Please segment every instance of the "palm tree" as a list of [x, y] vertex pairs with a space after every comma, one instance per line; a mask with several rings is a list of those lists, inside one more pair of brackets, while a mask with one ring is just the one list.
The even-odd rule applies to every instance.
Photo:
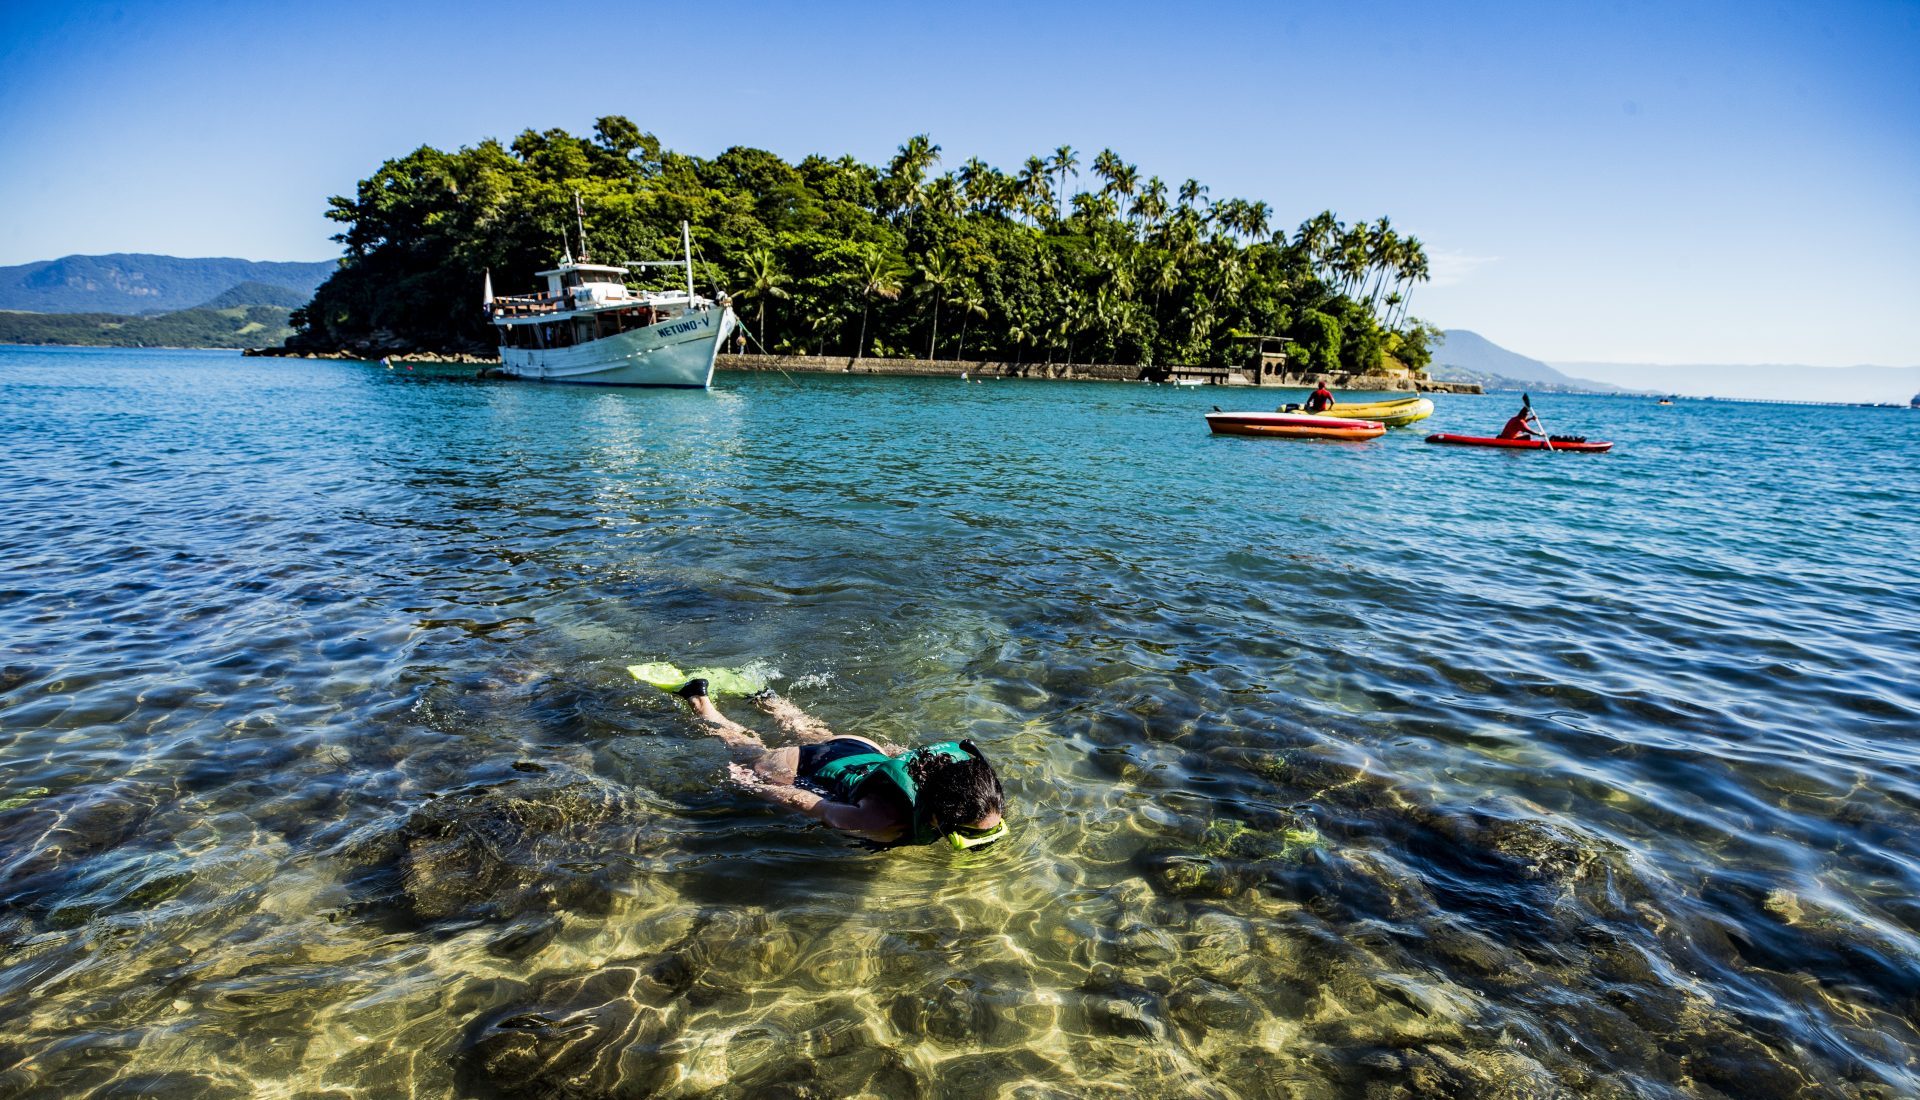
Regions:
[[972, 157], [957, 172], [962, 194], [970, 208], [977, 209], [986, 206], [991, 189], [991, 176], [995, 174], [979, 157]]
[[1117, 209], [1128, 209], [1138, 186], [1138, 170], [1136, 166], [1121, 164], [1113, 167], [1108, 186], [1117, 201]]
[[922, 191], [922, 206], [930, 214], [937, 217], [956, 217], [962, 212], [963, 204], [960, 187], [952, 173], [933, 178]]
[[1213, 204], [1211, 210], [1214, 221], [1220, 232], [1221, 237], [1239, 234], [1242, 221], [1242, 210], [1245, 204], [1242, 200], [1236, 198], [1221, 201]]
[[1265, 201], [1256, 201], [1245, 205], [1242, 224], [1247, 236], [1251, 240], [1266, 236], [1268, 231], [1271, 209]]
[[1038, 348], [1037, 340], [1041, 334], [1037, 326], [1023, 314], [1019, 316], [1009, 316], [1006, 330], [1007, 338], [1012, 342], [1017, 362], [1024, 362], [1023, 350], [1030, 344]]
[[1180, 206], [1190, 208], [1195, 208], [1207, 202], [1208, 188], [1196, 180], [1189, 178], [1184, 182], [1179, 190], [1178, 199]]
[[775, 256], [770, 249], [761, 248], [747, 254], [745, 261], [748, 286], [737, 294], [738, 298], [757, 300], [757, 317], [759, 325], [759, 342], [762, 350], [766, 351], [766, 317], [769, 299], [787, 299], [791, 294], [783, 287], [791, 281], [787, 275], [779, 270]]
[[1060, 185], [1055, 193], [1056, 209], [1056, 220], [1064, 220], [1064, 206], [1067, 185], [1066, 181], [1069, 171], [1077, 177], [1079, 163], [1076, 153], [1070, 146], [1063, 145], [1058, 147], [1048, 164], [1049, 170], [1060, 175]]
[[1179, 261], [1173, 255], [1167, 255], [1152, 267], [1149, 274], [1149, 284], [1155, 293], [1153, 312], [1157, 319], [1163, 296], [1178, 285], [1180, 270]]
[[1040, 209], [1051, 207], [1052, 190], [1049, 181], [1049, 169], [1042, 157], [1028, 157], [1016, 179], [1017, 189], [1017, 200], [1012, 204], [1023, 216], [1038, 221]]
[[1330, 282], [1330, 276], [1334, 273], [1340, 238], [1345, 228], [1330, 211], [1324, 211], [1301, 223], [1295, 238], [1305, 251], [1308, 262], [1317, 277], [1324, 282]]
[[892, 301], [900, 295], [902, 271], [892, 257], [871, 243], [866, 248], [855, 274], [855, 280], [862, 297], [863, 306], [859, 342], [856, 347], [855, 359], [864, 357], [868, 317], [872, 301], [876, 298]]
[[940, 249], [926, 256], [916, 268], [921, 282], [921, 290], [931, 297], [933, 306], [932, 327], [928, 359], [936, 359], [939, 313], [943, 295], [957, 278], [953, 257], [946, 249]]
[[899, 209], [906, 211], [910, 223], [912, 210], [923, 202], [926, 172], [939, 160], [941, 147], [931, 142], [929, 135], [922, 134], [914, 136], [901, 146], [889, 166], [889, 179]]
[[948, 301], [959, 308], [962, 319], [962, 324], [956, 358], [964, 360], [965, 337], [970, 319], [976, 316], [984, 320], [989, 316], [980, 289], [969, 280], [961, 284], [956, 295]]
[[1390, 308], [1388, 328], [1393, 329], [1405, 321], [1410, 304], [1411, 283], [1428, 281], [1430, 277], [1429, 261], [1423, 245], [1416, 237], [1408, 236], [1402, 243], [1396, 283], [1399, 309], [1397, 317]]
[[1089, 222], [1096, 222], [1114, 217], [1117, 212], [1117, 204], [1110, 195], [1079, 192], [1072, 197], [1077, 216]]
[[1337, 267], [1342, 277], [1342, 293], [1350, 297], [1357, 293], [1364, 280], [1371, 258], [1371, 246], [1369, 226], [1361, 221], [1342, 234], [1337, 262]]
[[1367, 270], [1362, 280], [1370, 280], [1372, 284], [1370, 289], [1363, 287], [1370, 309], [1376, 308], [1385, 280], [1386, 273], [1398, 262], [1399, 236], [1391, 227], [1390, 219], [1384, 216], [1372, 224], [1367, 237], [1366, 258]]
[[1144, 230], [1151, 230], [1157, 227], [1167, 211], [1166, 201], [1166, 186], [1160, 178], [1156, 176], [1150, 178], [1134, 202], [1129, 212], [1131, 216], [1140, 220]]

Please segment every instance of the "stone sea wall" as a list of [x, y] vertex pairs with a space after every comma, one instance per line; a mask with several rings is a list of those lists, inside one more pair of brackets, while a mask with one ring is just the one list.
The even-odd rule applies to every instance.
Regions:
[[[1161, 381], [1184, 373], [1178, 368], [1114, 364], [1017, 363], [989, 360], [904, 360], [900, 359], [722, 354], [716, 362], [719, 370], [944, 377], [958, 378], [963, 372], [971, 377], [1033, 378], [1084, 381]], [[1447, 383], [1386, 374], [1296, 373], [1269, 380], [1268, 386], [1311, 388], [1324, 376], [1334, 390], [1480, 393], [1480, 385], [1469, 383]], [[1209, 381], [1224, 385], [1252, 385], [1241, 372], [1211, 371]]]
[[[828, 374], [855, 374], [957, 378], [961, 376], [1115, 382], [1166, 381], [1172, 377], [1203, 377], [1210, 384], [1234, 386], [1252, 385], [1245, 372], [1228, 368], [1189, 369], [1120, 364], [1013, 363], [993, 360], [934, 360], [777, 355], [721, 355], [717, 359], [717, 370]], [[1311, 389], [1324, 377], [1335, 391], [1461, 393], [1481, 393], [1481, 386], [1471, 383], [1448, 383], [1395, 375], [1303, 372], [1284, 374], [1268, 380], [1267, 386]], [[244, 350], [246, 356], [378, 361], [379, 355], [358, 354], [348, 350], [321, 352], [276, 347]], [[460, 354], [412, 352], [390, 356], [395, 363], [453, 363], [483, 365], [497, 364], [497, 357]]]
[[724, 370], [946, 377], [958, 378], [963, 372], [972, 377], [1011, 377], [1098, 381], [1143, 381], [1149, 369], [1136, 365], [1040, 363], [1012, 363], [1001, 361], [933, 360], [774, 355], [722, 355], [717, 358], [717, 369]]

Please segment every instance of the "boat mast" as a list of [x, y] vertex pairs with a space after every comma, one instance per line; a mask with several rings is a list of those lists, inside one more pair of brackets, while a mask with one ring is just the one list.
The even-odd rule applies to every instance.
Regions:
[[585, 263], [590, 262], [587, 240], [584, 229], [584, 211], [580, 193], [576, 190], [574, 193], [577, 223], [582, 247], [580, 262]]
[[687, 290], [690, 309], [694, 296], [694, 287], [693, 272], [691, 264], [690, 233], [688, 224], [684, 219], [682, 224], [683, 234], [683, 246], [687, 278]]

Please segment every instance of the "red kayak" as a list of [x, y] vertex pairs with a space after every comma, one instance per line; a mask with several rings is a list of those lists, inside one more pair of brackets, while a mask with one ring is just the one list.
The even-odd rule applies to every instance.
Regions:
[[1544, 450], [1593, 453], [1607, 452], [1614, 444], [1608, 441], [1598, 441], [1590, 442], [1583, 439], [1553, 440], [1550, 446], [1548, 442], [1535, 438], [1520, 438], [1506, 439], [1494, 437], [1480, 437], [1442, 433], [1435, 433], [1426, 438], [1427, 443], [1533, 450]]

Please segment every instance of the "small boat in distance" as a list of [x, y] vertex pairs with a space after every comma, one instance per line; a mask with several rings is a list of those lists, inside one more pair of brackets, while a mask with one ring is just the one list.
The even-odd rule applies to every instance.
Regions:
[[[537, 273], [548, 281], [546, 294], [493, 298], [489, 272], [484, 289], [484, 304], [499, 333], [500, 373], [521, 379], [584, 384], [692, 388], [709, 388], [718, 348], [738, 324], [724, 293], [715, 301], [694, 293], [690, 241], [686, 223], [682, 223], [684, 259], [614, 266], [589, 263], [582, 225], [582, 259], [576, 262], [568, 249], [557, 267]], [[626, 284], [627, 267], [684, 266], [687, 270], [686, 289], [633, 291]]]

